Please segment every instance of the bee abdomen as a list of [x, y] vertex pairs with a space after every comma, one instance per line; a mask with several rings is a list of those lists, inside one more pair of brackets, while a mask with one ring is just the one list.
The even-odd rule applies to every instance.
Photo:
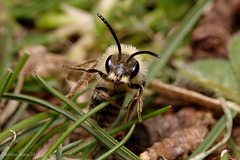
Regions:
[[117, 117], [119, 113], [120, 109], [112, 105], [109, 105], [107, 106], [98, 112], [93, 115], [92, 118], [96, 121], [99, 126], [103, 128], [107, 128], [114, 122]]
[[[118, 115], [120, 111], [120, 108], [117, 107], [110, 104], [109, 104], [101, 110], [96, 113], [92, 116], [92, 119], [94, 119], [100, 127], [105, 128], [107, 128], [114, 122]], [[90, 109], [94, 108], [95, 107], [99, 104], [103, 102], [104, 101], [106, 101], [98, 96], [96, 96], [97, 92], [94, 92], [93, 94], [89, 105]], [[122, 105], [124, 99], [123, 97], [118, 99], [115, 101], [120, 105]]]

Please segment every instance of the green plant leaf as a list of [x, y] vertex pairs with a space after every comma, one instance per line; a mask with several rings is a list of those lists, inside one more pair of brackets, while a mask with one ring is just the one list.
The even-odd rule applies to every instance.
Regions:
[[180, 74], [184, 77], [198, 84], [212, 91], [213, 92], [218, 92], [226, 98], [236, 102], [240, 103], [240, 93], [238, 92], [240, 87], [239, 86], [237, 79], [233, 71], [231, 66], [228, 61], [217, 59], [209, 59], [205, 60], [199, 60], [194, 62], [191, 67], [188, 68], [181, 72]]
[[238, 92], [239, 88], [238, 82], [232, 70], [232, 68], [228, 61], [217, 59], [208, 59], [204, 60], [200, 60], [193, 62], [191, 68], [188, 69], [188, 72], [199, 77], [199, 78], [205, 80], [203, 81], [208, 81], [220, 86], [227, 88], [234, 91], [234, 90]]

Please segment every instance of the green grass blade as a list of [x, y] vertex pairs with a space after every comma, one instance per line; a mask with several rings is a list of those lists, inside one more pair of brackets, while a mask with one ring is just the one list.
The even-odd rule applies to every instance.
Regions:
[[[118, 133], [118, 132], [126, 129], [127, 128], [128, 128], [134, 124], [138, 124], [139, 122], [139, 120], [137, 119], [134, 120], [120, 126], [110, 130], [109, 133], [109, 134], [113, 135], [112, 134]], [[161, 109], [157, 110], [153, 112], [143, 116], [142, 119], [143, 121], [153, 117], [159, 114], [163, 113], [172, 107], [170, 106], [166, 106], [168, 107], [165, 107]]]
[[15, 145], [11, 150], [5, 160], [9, 160], [16, 156], [19, 150], [20, 152], [21, 148], [23, 148], [23, 147], [27, 142], [28, 144], [28, 142], [32, 137], [34, 135], [28, 135], [30, 136], [26, 137]]
[[8, 70], [5, 74], [2, 80], [1, 79], [0, 92], [0, 101], [1, 103], [2, 95], [6, 87], [8, 82], [9, 82], [9, 80], [11, 77], [13, 73], [12, 69], [8, 69]]
[[14, 70], [13, 74], [9, 80], [7, 85], [4, 91], [4, 92], [8, 92], [16, 78], [22, 68], [27, 60], [29, 56], [29, 55], [28, 53], [24, 53], [19, 62]]
[[237, 35], [233, 37], [233, 38], [230, 42], [228, 47], [230, 62], [237, 78], [239, 83], [240, 80], [240, 70], [239, 72], [240, 60], [239, 62], [240, 56], [239, 54], [240, 50], [240, 33], [237, 34]]
[[237, 159], [240, 159], [240, 154], [234, 141], [232, 137], [230, 137], [229, 142], [234, 154]]
[[62, 130], [68, 126], [69, 124], [69, 122], [64, 122], [62, 125], [58, 126], [47, 133], [44, 137], [40, 139], [37, 143], [30, 151], [24, 159], [25, 160], [30, 159], [31, 155], [34, 155], [38, 148], [42, 146], [46, 141], [58, 132]]
[[57, 117], [55, 117], [51, 118], [49, 121], [48, 120], [45, 124], [31, 139], [28, 143], [26, 143], [25, 147], [19, 152], [17, 158], [16, 156], [15, 160], [18, 160], [22, 158], [22, 156], [26, 155], [26, 154], [36, 142], [40, 139], [42, 135], [49, 127]]
[[233, 122], [233, 118], [229, 108], [228, 107], [225, 100], [221, 95], [217, 93], [218, 96], [221, 102], [222, 108], [224, 110], [224, 114], [226, 117], [226, 133], [225, 133], [223, 138], [218, 142], [213, 145], [209, 150], [202, 152], [191, 159], [194, 159], [192, 160], [197, 159], [203, 159], [205, 158], [212, 153], [218, 148], [227, 142], [230, 137], [231, 137]]
[[60, 0], [43, 1], [42, 1], [37, 0], [32, 3], [31, 2], [31, 6], [28, 5], [23, 7], [21, 6], [22, 7], [13, 8], [15, 9], [10, 11], [12, 12], [10, 12], [13, 17], [23, 18], [24, 17], [31, 16], [35, 15], [36, 17], [37, 15], [38, 14], [42, 12], [48, 8], [52, 7], [57, 4], [58, 4]]
[[221, 153], [221, 160], [228, 160], [228, 152], [227, 154], [228, 150], [223, 150]]
[[84, 141], [82, 140], [78, 140], [76, 141], [75, 141], [65, 146], [64, 145], [62, 150], [63, 154], [64, 152], [68, 151], [73, 148], [77, 146], [78, 145]]
[[21, 105], [13, 116], [12, 115], [10, 120], [9, 120], [4, 128], [4, 130], [8, 129], [9, 128], [13, 125], [19, 120], [21, 116], [28, 106], [28, 104], [26, 103], [25, 103], [21, 104]]
[[52, 115], [48, 113], [41, 113], [34, 116], [30, 117], [29, 118], [22, 121], [9, 128], [9, 129], [4, 131], [0, 133], [0, 143], [12, 134], [10, 130], [12, 130], [16, 132], [20, 131], [20, 130], [33, 124], [37, 123], [42, 120], [49, 118]]
[[56, 149], [67, 137], [67, 136], [77, 128], [82, 123], [88, 118], [90, 117], [97, 112], [105, 107], [109, 104], [109, 102], [106, 102], [102, 103], [96, 107], [91, 110], [75, 122], [71, 127], [67, 129], [67, 131], [62, 134], [58, 139], [51, 147], [48, 151], [44, 156], [43, 159], [47, 159]]
[[62, 150], [63, 148], [62, 147], [62, 142], [58, 147], [57, 149], [56, 160], [62, 160], [62, 152], [63, 154]]
[[202, 14], [203, 11], [205, 7], [211, 0], [204, 0], [202, 1], [197, 1], [200, 2], [196, 4], [187, 14], [182, 21], [178, 28], [168, 40], [167, 38], [167, 41], [165, 45], [163, 47], [159, 55], [161, 56], [161, 59], [160, 60], [156, 60], [150, 65], [148, 70], [149, 70], [147, 78], [147, 84], [149, 84], [152, 79], [153, 79], [157, 72], [163, 68], [167, 63], [169, 59], [172, 55], [174, 51], [179, 45], [182, 41], [183, 39], [190, 31], [194, 26], [197, 21]]
[[11, 149], [15, 142], [16, 138], [16, 133], [13, 131], [11, 129], [11, 132], [13, 132], [14, 136], [9, 146], [6, 147], [2, 152], [0, 156], [0, 160], [3, 160]]
[[[116, 145], [118, 144], [118, 142], [106, 132], [93, 121], [94, 120], [88, 119], [88, 123], [95, 128], [98, 132], [97, 132], [91, 128], [84, 124], [82, 125], [81, 126], [100, 141], [106, 146], [109, 148], [111, 148]], [[84, 115], [84, 112], [74, 103], [70, 100], [65, 97], [60, 93], [47, 84], [38, 74], [35, 74], [40, 83], [51, 93], [58, 98], [71, 107], [75, 110], [82, 116]], [[120, 149], [120, 152], [118, 149], [117, 154], [117, 155], [121, 157], [125, 157], [127, 159], [139, 159], [139, 157], [137, 156], [126, 148], [127, 147], [122, 146]], [[122, 96], [121, 93], [120, 95], [116, 95], [118, 96]]]
[[4, 93], [3, 96], [4, 99], [15, 100], [28, 103], [31, 104], [39, 105], [55, 111], [62, 114], [67, 117], [75, 121], [78, 119], [75, 115], [68, 111], [62, 108], [52, 104], [47, 101], [34, 97], [26, 95], [20, 94], [14, 94], [8, 93]]
[[107, 152], [96, 159], [99, 160], [104, 160], [108, 157], [116, 152], [120, 147], [126, 143], [133, 133], [135, 129], [135, 125], [136, 126], [134, 123], [133, 125], [128, 133], [124, 138], [119, 144], [115, 146]]
[[[12, 52], [12, 38], [10, 26], [10, 24], [7, 20], [5, 27], [2, 26], [1, 29], [0, 40], [1, 48], [0, 53], [1, 51], [0, 69], [0, 75], [3, 75], [6, 70], [5, 70], [7, 65], [7, 68], [10, 64], [12, 60], [13, 55]], [[4, 13], [4, 9], [3, 10], [2, 8], [1, 13]], [[5, 18], [9, 20], [9, 17], [5, 17]], [[2, 15], [3, 21], [4, 14]], [[2, 25], [5, 22], [1, 22]]]
[[[36, 124], [32, 126], [31, 126], [22, 132], [21, 132], [17, 135], [16, 142], [17, 142], [23, 139], [23, 138], [28, 136], [34, 133], [35, 133], [43, 126], [43, 122], [39, 122], [41, 123]], [[11, 142], [10, 140], [6, 140], [5, 142], [0, 145], [0, 150], [4, 150], [2, 149], [4, 148], [10, 144]]]
[[[107, 132], [111, 135], [115, 134], [119, 132], [128, 128], [134, 124], [140, 123], [138, 119], [134, 119], [136, 120], [131, 121], [116, 128], [110, 130]], [[87, 148], [87, 147], [92, 145], [97, 142], [96, 140], [93, 140], [86, 142], [82, 145], [70, 152], [69, 154], [73, 154], [73, 155], [77, 154], [85, 148]], [[160, 109], [148, 114], [143, 116], [142, 119], [143, 121], [153, 117], [159, 114], [163, 113], [169, 109], [170, 109], [170, 106], [166, 107], [165, 107], [161, 109]]]

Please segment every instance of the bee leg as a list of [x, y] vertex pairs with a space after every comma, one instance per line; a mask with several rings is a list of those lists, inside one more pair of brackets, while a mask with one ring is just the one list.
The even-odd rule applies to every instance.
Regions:
[[95, 91], [100, 95], [102, 95], [100, 96], [109, 102], [114, 106], [124, 110], [127, 110], [127, 108], [123, 107], [120, 105], [114, 100], [110, 97], [110, 96], [106, 91], [107, 89], [102, 87], [99, 87], [95, 88]]
[[129, 108], [124, 122], [125, 123], [129, 122], [130, 116], [132, 112], [135, 107], [137, 102], [136, 97], [135, 98], [131, 98], [133, 99], [129, 102], [127, 107], [125, 108]]
[[79, 80], [76, 85], [65, 97], [69, 99], [70, 98], [74, 95], [85, 82], [87, 82], [87, 78], [86, 80]]
[[139, 89], [139, 90], [136, 97], [132, 99], [135, 100], [136, 98], [137, 104], [137, 110], [139, 122], [140, 124], [142, 121], [141, 117], [142, 107], [142, 102], [143, 88], [144, 82], [141, 84], [129, 84], [129, 87], [132, 89]]
[[[76, 85], [65, 97], [69, 99], [70, 98], [75, 94], [84, 83], [87, 83], [89, 78], [90, 78], [91, 74], [89, 73], [85, 75], [84, 76], [81, 80], [77, 81], [77, 84]], [[93, 60], [89, 61], [80, 65], [79, 65], [75, 67], [70, 67], [66, 65], [64, 65], [61, 67], [77, 71], [83, 71], [78, 69], [81, 67], [85, 67], [84, 66], [86, 67], [89, 66], [91, 68], [95, 67], [97, 62], [99, 61], [96, 60]]]
[[81, 71], [89, 73], [98, 73], [101, 77], [102, 78], [106, 81], [110, 82], [112, 80], [110, 79], [109, 79], [107, 75], [104, 73], [96, 69], [87, 69], [79, 67], [71, 67], [64, 65], [63, 66], [63, 67], [76, 71]]
[[68, 65], [63, 65], [62, 68], [67, 68], [73, 70], [76, 68], [76, 69], [81, 68], [87, 68], [85, 67], [90, 68], [88, 67], [92, 68], [95, 67], [98, 61], [96, 60], [91, 60], [89, 61], [84, 63], [80, 65], [78, 65], [74, 67], [66, 66]]

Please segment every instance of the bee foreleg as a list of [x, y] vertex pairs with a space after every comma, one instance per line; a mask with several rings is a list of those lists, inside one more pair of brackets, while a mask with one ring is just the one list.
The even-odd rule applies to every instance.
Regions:
[[102, 87], [99, 87], [95, 88], [95, 91], [103, 98], [109, 102], [114, 106], [124, 110], [127, 110], [127, 108], [123, 107], [120, 105], [114, 100], [110, 97], [110, 95], [104, 90], [108, 90], [107, 89]]
[[71, 67], [64, 65], [62, 66], [72, 70], [77, 71], [81, 71], [89, 73], [97, 73], [105, 80], [109, 82], [112, 80], [110, 79], [109, 79], [107, 75], [104, 73], [96, 69], [87, 69], [79, 67]]
[[138, 117], [140, 124], [142, 121], [141, 117], [142, 107], [142, 100], [143, 90], [143, 86], [144, 82], [143, 84], [129, 84], [129, 87], [132, 89], [139, 89], [138, 93], [135, 98], [133, 98], [130, 102], [134, 100], [137, 100], [137, 109]]
[[69, 99], [70, 98], [73, 96], [84, 83], [87, 83], [87, 80], [79, 80], [76, 85], [65, 97]]

